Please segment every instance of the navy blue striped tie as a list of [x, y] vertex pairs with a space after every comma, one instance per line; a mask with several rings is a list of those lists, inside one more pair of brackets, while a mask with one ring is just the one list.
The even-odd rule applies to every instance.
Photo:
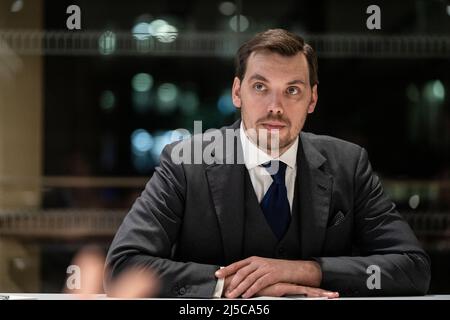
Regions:
[[287, 189], [285, 183], [286, 164], [280, 161], [272, 161], [262, 165], [272, 177], [273, 181], [263, 198], [260, 205], [266, 219], [272, 230], [279, 240], [281, 240], [286, 232], [289, 226], [291, 218], [289, 200], [288, 202]]

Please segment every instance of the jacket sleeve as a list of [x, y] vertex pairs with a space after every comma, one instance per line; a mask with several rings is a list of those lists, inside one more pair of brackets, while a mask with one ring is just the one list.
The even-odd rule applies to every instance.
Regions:
[[107, 293], [109, 283], [123, 271], [129, 268], [138, 266], [151, 269], [160, 275], [161, 286], [160, 297], [212, 297], [217, 281], [214, 275], [219, 266], [202, 264], [191, 262], [179, 262], [171, 260], [173, 247], [177, 241], [178, 233], [183, 217], [186, 189], [186, 181], [183, 166], [174, 164], [171, 160], [171, 152], [173, 144], [166, 147], [163, 151], [160, 158], [160, 166], [156, 168], [155, 172], [140, 196], [135, 202], [117, 232], [108, 252], [105, 269], [105, 288]]
[[[422, 248], [408, 224], [396, 210], [394, 205], [389, 199], [384, 192], [379, 179], [373, 172], [365, 150], [361, 149], [354, 177], [354, 243], [359, 252], [358, 256], [338, 257], [323, 257], [315, 258], [322, 268], [322, 288], [337, 291], [343, 296], [404, 295], [423, 295], [427, 293], [430, 281], [430, 261], [428, 256]], [[376, 283], [375, 278], [379, 270], [380, 278], [379, 289], [375, 288]]]

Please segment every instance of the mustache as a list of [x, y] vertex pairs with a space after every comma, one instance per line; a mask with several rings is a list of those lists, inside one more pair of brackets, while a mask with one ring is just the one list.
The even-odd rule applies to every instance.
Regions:
[[280, 122], [287, 125], [290, 125], [290, 123], [289, 119], [285, 118], [281, 115], [276, 116], [270, 115], [268, 116], [258, 120], [257, 123], [258, 124], [260, 124], [266, 122], [273, 121]]

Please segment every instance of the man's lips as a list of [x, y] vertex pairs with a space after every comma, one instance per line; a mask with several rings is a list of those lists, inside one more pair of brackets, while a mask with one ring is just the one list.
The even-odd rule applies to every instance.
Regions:
[[280, 130], [287, 126], [285, 125], [287, 124], [276, 122], [264, 122], [266, 123], [262, 123], [262, 125], [265, 129], [270, 130]]

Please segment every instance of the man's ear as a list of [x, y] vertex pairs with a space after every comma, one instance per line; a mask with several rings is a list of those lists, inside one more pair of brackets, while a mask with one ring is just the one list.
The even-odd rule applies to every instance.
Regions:
[[241, 82], [239, 78], [235, 76], [232, 89], [232, 101], [236, 108], [241, 108], [241, 99], [240, 92]]
[[310, 113], [314, 112], [318, 99], [318, 88], [317, 84], [315, 84], [312, 89], [312, 92], [311, 99], [310, 103], [308, 107], [308, 113]]

